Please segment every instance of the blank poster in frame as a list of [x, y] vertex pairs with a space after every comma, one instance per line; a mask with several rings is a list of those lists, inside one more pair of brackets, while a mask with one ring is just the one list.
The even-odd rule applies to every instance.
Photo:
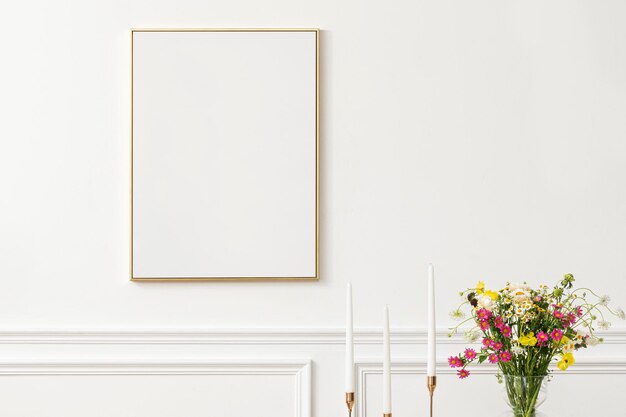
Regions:
[[317, 280], [319, 274], [319, 29], [132, 29], [131, 34], [131, 240], [130, 278], [134, 281], [272, 280]]

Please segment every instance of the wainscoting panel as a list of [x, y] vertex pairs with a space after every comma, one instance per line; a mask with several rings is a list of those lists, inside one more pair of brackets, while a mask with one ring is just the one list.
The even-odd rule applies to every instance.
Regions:
[[254, 415], [292, 417], [310, 417], [311, 373], [309, 360], [271, 362], [258, 360], [252, 361], [234, 361], [224, 360], [208, 362], [162, 360], [158, 362], [134, 361], [119, 362], [103, 361], [77, 362], [42, 361], [36, 362], [0, 362], [0, 390], [3, 394], [3, 399], [0, 403], [0, 415], [32, 417], [45, 416], [107, 416], [151, 416], [155, 417], [176, 416], [233, 416]]
[[[0, 415], [27, 417], [118, 417], [214, 416], [243, 417], [325, 417], [345, 415], [343, 372], [344, 360], [343, 330], [339, 328], [259, 329], [115, 329], [0, 330], [0, 389], [4, 399], [0, 403]], [[626, 385], [626, 330], [615, 329], [603, 334], [607, 343], [575, 356], [578, 362], [566, 372], [556, 372], [550, 387], [552, 402], [548, 399], [545, 410], [572, 415], [582, 406], [599, 415], [611, 415], [611, 396], [618, 397], [617, 387]], [[438, 336], [439, 380], [434, 403], [440, 417], [481, 417], [485, 415], [496, 417], [504, 408], [503, 396], [494, 376], [495, 367], [473, 365], [470, 378], [461, 382], [447, 365], [447, 357], [461, 351], [466, 344], [461, 336], [447, 337], [446, 329], [440, 329]], [[426, 335], [423, 329], [398, 329], [392, 332], [393, 384], [393, 415], [416, 416], [426, 415], [427, 399], [425, 372]], [[355, 332], [357, 363], [356, 417], [380, 417], [382, 404], [381, 333], [379, 329], [360, 329]], [[597, 402], [593, 409], [587, 403], [580, 406], [563, 399], [582, 398], [583, 394]], [[487, 411], [476, 399], [489, 397], [491, 406]]]
[[[439, 362], [438, 367], [438, 386], [435, 397], [435, 403], [443, 416], [454, 416], [466, 407], [471, 408], [463, 415], [474, 415], [473, 409], [477, 409], [476, 401], [471, 398], [485, 398], [495, 394], [494, 400], [488, 401], [497, 409], [505, 410], [502, 406], [504, 397], [501, 393], [501, 387], [494, 376], [497, 370], [496, 366], [486, 365], [470, 367], [472, 375], [468, 379], [461, 381], [456, 378], [456, 370], [449, 368], [445, 362]], [[428, 406], [426, 384], [426, 363], [424, 359], [405, 359], [392, 361], [392, 398], [394, 406], [393, 414], [413, 416], [423, 415]], [[357, 402], [357, 417], [377, 417], [381, 415], [382, 399], [382, 364], [375, 358], [358, 359], [356, 365], [356, 397], [361, 400]], [[571, 380], [586, 381], [585, 385], [579, 385], [577, 389], [588, 389], [597, 376], [604, 375], [605, 380], [620, 381], [626, 380], [626, 358], [621, 358], [588, 360], [572, 367], [566, 372], [554, 370], [552, 380], [559, 383], [549, 383], [549, 387], [561, 388], [571, 384]], [[559, 395], [561, 399], [568, 397], [566, 392]], [[608, 399], [609, 396], [607, 392], [600, 394]], [[611, 391], [618, 391], [616, 387]], [[587, 374], [586, 378], [580, 377]]]

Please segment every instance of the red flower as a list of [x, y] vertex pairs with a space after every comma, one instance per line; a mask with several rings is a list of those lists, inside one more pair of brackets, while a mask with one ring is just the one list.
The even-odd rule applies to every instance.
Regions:
[[462, 367], [463, 365], [463, 361], [457, 356], [453, 357], [450, 357], [448, 360], [450, 367], [453, 368]]
[[576, 314], [579, 318], [580, 317], [583, 315], [583, 308], [580, 306], [579, 305], [576, 309]]
[[575, 324], [577, 320], [577, 316], [573, 313], [569, 312], [567, 316], [569, 323], [573, 325], [574, 324]]
[[483, 339], [482, 343], [484, 348], [487, 349], [492, 347], [493, 341], [491, 339], [487, 338], [483, 338]]
[[562, 339], [563, 335], [563, 331], [559, 329], [555, 329], [551, 332], [550, 336], [555, 342], [559, 342]]
[[500, 342], [496, 342], [492, 344], [492, 348], [496, 351], [500, 351], [503, 347], [503, 344]]
[[556, 310], [555, 312], [554, 310], [553, 316], [558, 319], [562, 319], [564, 318], [564, 314], [560, 310]]
[[497, 363], [499, 359], [498, 354], [494, 353], [493, 353], [488, 356], [488, 361], [493, 364]]
[[542, 331], [539, 331], [536, 336], [538, 345], [540, 346], [544, 346], [549, 340], [549, 335], [546, 333]]
[[484, 308], [482, 308], [478, 310], [476, 314], [479, 321], [487, 321], [491, 318], [492, 312]]
[[503, 329], [502, 328], [504, 325], [504, 321], [502, 317], [499, 316], [495, 318], [494, 322], [494, 326], [499, 329]]
[[462, 370], [457, 371], [457, 376], [458, 374], [459, 379], [463, 379], [467, 378], [470, 374], [470, 372], [465, 369], [460, 369]]
[[470, 361], [476, 358], [477, 355], [474, 349], [470, 348], [466, 348], [464, 352], [465, 358]]
[[500, 354], [500, 361], [503, 362], [507, 362], [511, 361], [512, 357], [512, 355], [509, 351], [505, 351], [501, 353]]
[[501, 331], [504, 337], [509, 338], [511, 337], [512, 333], [512, 331], [510, 327], [506, 325], [502, 327]]
[[483, 331], [485, 331], [489, 329], [490, 327], [490, 325], [488, 321], [480, 321], [479, 324], [480, 329]]

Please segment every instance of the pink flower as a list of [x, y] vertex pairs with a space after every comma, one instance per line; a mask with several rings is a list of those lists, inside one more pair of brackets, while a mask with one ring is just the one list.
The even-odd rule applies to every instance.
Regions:
[[496, 351], [500, 351], [503, 348], [503, 344], [500, 342], [495, 342], [492, 344], [492, 348]]
[[479, 328], [483, 331], [485, 331], [489, 329], [490, 327], [490, 325], [488, 321], [480, 321], [479, 324]]
[[564, 313], [559, 310], [555, 310], [553, 314], [554, 317], [558, 319], [563, 319], [564, 317]]
[[542, 299], [543, 298], [539, 295], [538, 295], [534, 297], [534, 301], [536, 302], [540, 302]]
[[570, 323], [568, 319], [569, 318], [563, 318], [561, 321], [564, 328], [566, 328], [570, 327]]
[[559, 329], [555, 329], [551, 332], [550, 336], [555, 342], [559, 342], [562, 339], [563, 335], [563, 331]]
[[466, 348], [464, 352], [465, 358], [470, 361], [475, 359], [477, 355], [474, 349], [470, 348]]
[[491, 347], [493, 342], [491, 339], [487, 338], [483, 338], [483, 339], [482, 343], [484, 348], [487, 349]]
[[504, 352], [500, 353], [500, 361], [503, 362], [507, 362], [511, 361], [512, 357], [512, 354], [508, 351], [502, 351]]
[[487, 321], [491, 318], [492, 312], [484, 308], [482, 308], [477, 311], [477, 317], [481, 322], [483, 321]]
[[493, 364], [497, 363], [499, 359], [498, 354], [494, 353], [493, 353], [488, 356], [488, 361]]
[[502, 317], [499, 316], [495, 318], [494, 322], [494, 326], [499, 329], [503, 329], [502, 328], [504, 325], [504, 321]]
[[507, 326], [509, 325], [504, 325], [501, 330], [502, 333], [504, 337], [509, 338], [511, 337], [512, 333], [511, 327]]
[[462, 367], [463, 365], [463, 361], [457, 356], [453, 357], [451, 357], [448, 359], [449, 365], [451, 368], [455, 368]]
[[580, 317], [583, 315], [583, 308], [580, 306], [579, 305], [576, 309], [576, 314], [579, 318]]
[[459, 379], [463, 379], [467, 378], [470, 374], [470, 372], [465, 369], [460, 369], [462, 370], [457, 371], [457, 376], [458, 374]]
[[542, 331], [539, 331], [536, 336], [537, 340], [537, 344], [540, 346], [544, 346], [549, 340], [549, 335], [546, 333]]
[[573, 313], [569, 312], [567, 316], [569, 323], [573, 325], [574, 324], [575, 324], [577, 320], [577, 316]]

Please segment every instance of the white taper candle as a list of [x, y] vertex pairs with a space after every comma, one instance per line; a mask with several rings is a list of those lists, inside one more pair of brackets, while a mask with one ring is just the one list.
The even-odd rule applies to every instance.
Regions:
[[384, 349], [383, 356], [383, 414], [391, 414], [391, 362], [390, 341], [389, 318], [389, 310], [388, 306], [385, 306], [384, 313], [383, 340]]
[[436, 376], [436, 331], [435, 308], [435, 291], [434, 272], [434, 268], [432, 264], [429, 264], [428, 269], [428, 336], [427, 359], [427, 376]]
[[351, 283], [347, 283], [346, 302], [346, 310], [345, 353], [345, 392], [355, 392], [354, 360], [353, 326], [352, 290]]

